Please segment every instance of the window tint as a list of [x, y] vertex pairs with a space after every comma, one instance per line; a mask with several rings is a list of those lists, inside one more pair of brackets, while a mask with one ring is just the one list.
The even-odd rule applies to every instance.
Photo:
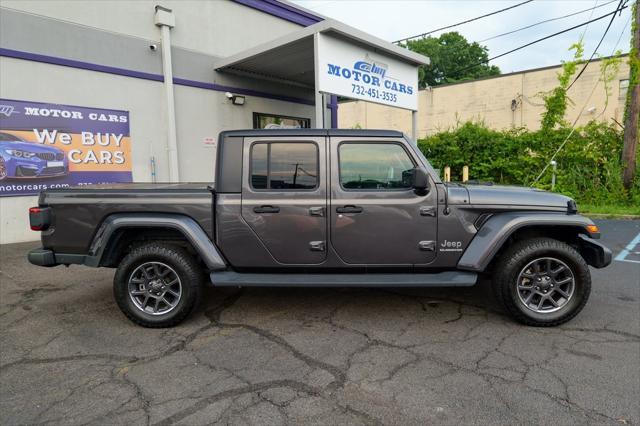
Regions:
[[339, 148], [340, 170], [340, 183], [344, 189], [370, 189], [377, 190], [400, 189], [407, 189], [411, 187], [409, 179], [411, 170], [414, 168], [414, 164], [402, 146], [395, 144], [371, 143], [342, 143]]
[[257, 143], [252, 146], [251, 167], [251, 184], [254, 189], [288, 190], [293, 189], [313, 189], [317, 187], [318, 177], [318, 153], [317, 146], [312, 143]]

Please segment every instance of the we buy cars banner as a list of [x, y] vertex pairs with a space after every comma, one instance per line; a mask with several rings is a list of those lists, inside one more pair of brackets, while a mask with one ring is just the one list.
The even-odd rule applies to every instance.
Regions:
[[4, 99], [0, 99], [0, 196], [15, 196], [36, 194], [45, 189], [62, 188], [74, 185], [86, 185], [102, 183], [131, 182], [132, 178], [129, 113], [124, 111]]

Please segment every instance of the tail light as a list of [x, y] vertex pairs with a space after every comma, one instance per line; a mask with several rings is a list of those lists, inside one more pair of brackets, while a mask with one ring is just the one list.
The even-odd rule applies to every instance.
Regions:
[[45, 230], [49, 227], [50, 223], [50, 218], [51, 216], [49, 207], [30, 207], [29, 210], [29, 216], [30, 226], [31, 230], [37, 231], [41, 231]]

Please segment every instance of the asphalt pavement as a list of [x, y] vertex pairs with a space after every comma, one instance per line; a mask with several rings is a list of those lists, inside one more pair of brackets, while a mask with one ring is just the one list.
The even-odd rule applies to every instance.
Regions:
[[640, 221], [599, 220], [604, 242], [618, 259], [608, 268], [594, 271], [592, 296], [582, 313], [566, 325], [550, 329], [526, 327], [515, 323], [495, 305], [486, 282], [467, 289], [206, 289], [203, 303], [189, 320], [172, 329], [154, 330], [133, 326], [118, 309], [112, 297], [113, 270], [79, 267], [40, 268], [27, 264], [26, 252], [38, 243], [0, 245], [0, 424], [29, 424], [275, 424], [640, 424], [640, 236]]

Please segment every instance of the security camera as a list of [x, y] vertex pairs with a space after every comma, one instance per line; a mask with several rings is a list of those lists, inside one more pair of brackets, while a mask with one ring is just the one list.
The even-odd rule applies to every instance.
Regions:
[[158, 48], [157, 44], [151, 44], [150, 43], [149, 48], [151, 51], [156, 51]]

